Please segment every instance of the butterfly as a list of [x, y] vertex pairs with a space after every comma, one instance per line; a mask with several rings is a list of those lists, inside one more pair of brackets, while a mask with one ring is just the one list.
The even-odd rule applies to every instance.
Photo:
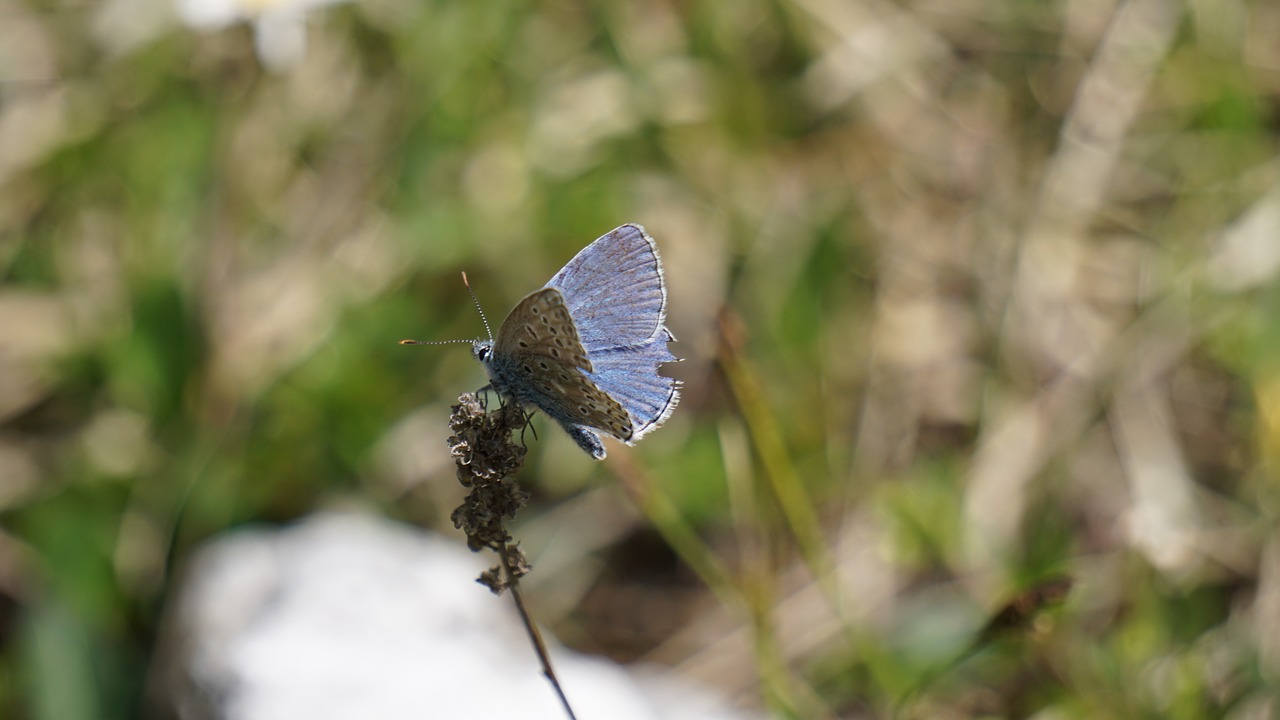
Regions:
[[660, 364], [678, 361], [667, 346], [676, 339], [665, 325], [667, 296], [662, 265], [655, 241], [638, 224], [625, 224], [605, 234], [581, 250], [545, 286], [520, 300], [499, 327], [497, 338], [473, 341], [473, 355], [485, 366], [493, 389], [524, 407], [535, 407], [556, 421], [583, 450], [599, 461], [607, 456], [602, 434], [632, 445], [663, 424], [678, 405], [680, 381], [658, 374]]

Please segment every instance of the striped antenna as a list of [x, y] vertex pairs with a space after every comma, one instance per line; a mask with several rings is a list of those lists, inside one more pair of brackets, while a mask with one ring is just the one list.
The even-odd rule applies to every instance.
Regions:
[[[493, 341], [492, 331], [486, 317], [476, 296], [470, 285], [465, 272], [462, 272], [462, 278], [464, 283], [482, 320], [491, 342]], [[419, 341], [411, 339], [405, 339], [398, 342], [401, 345], [437, 345], [461, 343], [472, 344], [473, 340], [464, 340], [460, 339], [437, 341]]]
[[465, 272], [461, 272], [464, 284], [472, 298], [475, 306], [481, 317], [487, 333], [491, 342], [494, 340], [490, 325], [478, 299], [470, 285]]
[[464, 343], [470, 344], [474, 342], [470, 340], [459, 339], [439, 341], [419, 341], [411, 339], [403, 339], [397, 344], [402, 345], [414, 345], [416, 346], [449, 344]]

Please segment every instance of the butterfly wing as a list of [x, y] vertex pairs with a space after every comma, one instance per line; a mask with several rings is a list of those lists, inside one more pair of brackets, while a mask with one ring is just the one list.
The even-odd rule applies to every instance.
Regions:
[[627, 223], [600, 237], [577, 254], [547, 284], [547, 288], [556, 288], [563, 294], [566, 306], [576, 325], [583, 344], [589, 354], [605, 349], [640, 344], [658, 335], [665, 320], [667, 298], [660, 258], [654, 240], [638, 225]]
[[598, 386], [588, 375], [593, 367], [560, 292], [554, 288], [545, 288], [524, 298], [503, 322], [494, 345], [491, 366], [502, 384], [521, 400], [532, 403], [567, 428], [577, 425], [598, 429], [626, 442], [633, 438], [632, 420], [621, 404]]
[[663, 328], [660, 334], [646, 343], [627, 347], [602, 350], [591, 354], [594, 370], [588, 375], [601, 390], [620, 404], [629, 415], [632, 435], [628, 443], [633, 444], [666, 421], [679, 402], [679, 381], [658, 374], [659, 364], [678, 360], [668, 349], [667, 342], [675, 339]]
[[544, 357], [563, 365], [591, 371], [592, 366], [561, 292], [553, 288], [544, 288], [527, 296], [518, 303], [500, 326], [494, 349], [496, 355], [507, 357], [523, 354]]
[[679, 381], [658, 375], [659, 364], [676, 361], [666, 345], [675, 339], [665, 326], [666, 298], [664, 275], [655, 242], [639, 225], [627, 224], [614, 229], [584, 248], [551, 279], [547, 286], [522, 300], [503, 323], [493, 347], [491, 375], [521, 400], [537, 406], [562, 425], [579, 446], [598, 459], [606, 455], [595, 431], [604, 432], [630, 444], [664, 423], [679, 401]]
[[666, 347], [674, 338], [664, 325], [667, 299], [664, 276], [655, 241], [639, 225], [627, 224], [612, 230], [583, 249], [547, 284], [560, 290], [593, 367], [588, 373], [597, 386], [624, 407], [632, 421], [632, 443], [659, 426], [669, 417], [679, 400], [679, 381], [657, 374], [659, 364], [677, 360]]

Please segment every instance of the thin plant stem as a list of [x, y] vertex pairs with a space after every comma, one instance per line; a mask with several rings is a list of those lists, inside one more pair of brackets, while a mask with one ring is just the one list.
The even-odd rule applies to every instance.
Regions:
[[501, 564], [482, 573], [478, 580], [496, 595], [509, 590], [543, 671], [559, 699], [569, 719], [576, 720], [576, 716], [555, 673], [545, 644], [519, 590], [519, 578], [528, 573], [530, 566], [505, 526], [528, 501], [529, 495], [512, 479], [523, 463], [527, 449], [512, 440], [513, 433], [527, 424], [527, 416], [517, 403], [506, 403], [491, 412], [475, 393], [460, 396], [451, 413], [449, 447], [456, 464], [459, 482], [471, 491], [463, 503], [452, 514], [453, 523], [466, 534], [469, 546], [474, 552], [487, 548], [499, 554]]
[[512, 557], [506, 545], [499, 550], [507, 578], [509, 591], [543, 669], [543, 673], [559, 698], [568, 718], [576, 720], [576, 716], [554, 670], [552, 662], [541, 634], [528, 611], [518, 586], [518, 578], [511, 567]]

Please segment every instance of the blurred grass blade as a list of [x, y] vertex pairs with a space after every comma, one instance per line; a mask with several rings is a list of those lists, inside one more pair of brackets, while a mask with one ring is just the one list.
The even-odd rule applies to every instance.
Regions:
[[757, 374], [744, 355], [745, 331], [738, 317], [728, 309], [720, 314], [720, 345], [718, 361], [747, 425], [756, 452], [763, 466], [770, 490], [778, 501], [790, 531], [797, 540], [801, 554], [815, 579], [823, 589], [837, 615], [841, 613], [834, 561], [827, 547], [813, 500], [795, 469], [773, 411], [765, 401]]
[[36, 605], [26, 618], [23, 647], [24, 664], [29, 690], [30, 713], [33, 720], [96, 720], [104, 716], [100, 712], [102, 704], [96, 683], [88, 634], [82, 622], [58, 602], [44, 602]]

